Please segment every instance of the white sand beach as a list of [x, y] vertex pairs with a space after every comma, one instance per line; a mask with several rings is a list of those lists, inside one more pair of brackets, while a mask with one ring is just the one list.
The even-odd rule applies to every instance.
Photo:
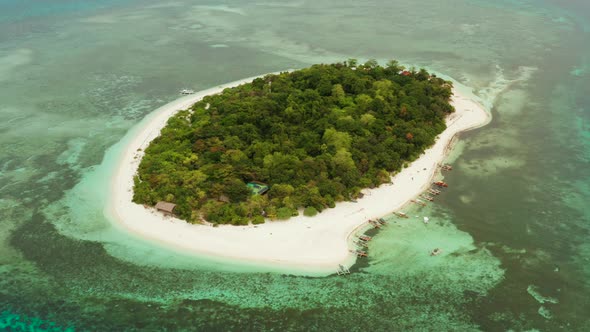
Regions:
[[205, 96], [221, 92], [225, 88], [236, 86], [254, 80], [249, 78], [202, 91], [179, 99], [158, 109], [128, 135], [133, 135], [119, 157], [118, 168], [112, 179], [111, 191], [105, 214], [116, 224], [137, 235], [183, 251], [211, 257], [227, 258], [257, 264], [316, 271], [334, 272], [339, 264], [351, 265], [355, 258], [349, 250], [349, 241], [356, 231], [367, 223], [368, 219], [381, 217], [398, 210], [430, 186], [433, 176], [438, 173], [437, 164], [443, 160], [453, 139], [457, 133], [485, 125], [491, 117], [478, 103], [463, 96], [455, 88], [452, 102], [457, 111], [447, 118], [447, 128], [439, 137], [434, 145], [408, 167], [393, 177], [392, 182], [375, 189], [364, 190], [364, 197], [356, 202], [339, 202], [335, 208], [325, 210], [313, 218], [301, 216], [285, 221], [268, 222], [255, 226], [237, 226], [223, 225], [216, 227], [189, 224], [182, 220], [168, 217], [132, 202], [133, 178], [145, 149], [153, 139], [157, 137], [169, 118], [179, 110], [185, 109]]

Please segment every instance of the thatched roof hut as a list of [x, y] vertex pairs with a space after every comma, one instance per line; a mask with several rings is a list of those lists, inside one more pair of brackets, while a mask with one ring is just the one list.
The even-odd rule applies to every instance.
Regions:
[[219, 202], [230, 203], [230, 200], [228, 196], [224, 195], [220, 195], [218, 198], [218, 200]]
[[176, 206], [176, 204], [168, 202], [160, 201], [155, 205], [155, 207], [156, 209], [166, 214], [173, 214], [173, 211]]

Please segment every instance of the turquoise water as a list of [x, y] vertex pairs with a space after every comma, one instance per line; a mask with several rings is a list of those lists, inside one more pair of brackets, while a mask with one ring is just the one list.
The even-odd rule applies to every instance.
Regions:
[[[586, 1], [480, 1], [454, 0], [347, 2], [324, 0], [310, 2], [202, 1], [148, 2], [120, 1], [0, 1], [0, 231], [0, 329], [31, 330], [178, 330], [439, 330], [590, 331], [590, 257], [588, 200], [590, 196], [590, 98], [587, 90], [590, 85], [590, 7]], [[491, 110], [494, 119], [488, 126], [464, 134], [449, 159], [455, 169], [444, 176], [451, 187], [425, 208], [411, 207], [409, 221], [390, 217], [390, 224], [369, 243], [370, 259], [359, 261], [348, 277], [306, 277], [244, 265], [224, 264], [190, 256], [135, 238], [111, 225], [104, 215], [105, 189], [124, 136], [152, 110], [176, 98], [179, 88], [201, 89], [263, 73], [322, 62], [341, 61], [349, 57], [391, 59], [443, 73], [474, 90]], [[444, 252], [435, 258], [427, 254], [436, 246]], [[431, 218], [428, 226], [421, 222], [423, 215]]]

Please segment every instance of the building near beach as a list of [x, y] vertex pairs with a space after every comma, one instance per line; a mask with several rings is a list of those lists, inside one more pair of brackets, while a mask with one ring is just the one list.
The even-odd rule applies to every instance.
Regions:
[[260, 182], [254, 181], [247, 183], [248, 189], [249, 187], [253, 194], [263, 195], [264, 194], [269, 190], [269, 186], [266, 184]]
[[166, 215], [173, 215], [174, 213], [174, 209], [176, 206], [176, 204], [168, 202], [160, 201], [155, 205], [156, 210], [157, 210], [165, 214]]

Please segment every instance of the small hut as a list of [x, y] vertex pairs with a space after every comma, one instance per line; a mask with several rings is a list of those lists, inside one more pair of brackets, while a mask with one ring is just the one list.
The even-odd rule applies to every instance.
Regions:
[[253, 194], [258, 195], [262, 195], [264, 194], [270, 189], [268, 185], [264, 183], [256, 181], [252, 181], [252, 182], [247, 183], [247, 187], [251, 190]]
[[155, 206], [156, 210], [161, 212], [165, 214], [166, 215], [173, 215], [174, 213], [174, 208], [177, 206], [174, 204], [169, 202], [159, 201]]
[[220, 195], [218, 198], [218, 200], [219, 202], [230, 203], [230, 200], [228, 196], [224, 195]]

